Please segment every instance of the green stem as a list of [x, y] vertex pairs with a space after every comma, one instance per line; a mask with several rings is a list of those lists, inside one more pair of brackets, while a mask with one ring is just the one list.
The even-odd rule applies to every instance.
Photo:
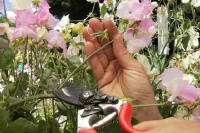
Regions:
[[8, 108], [11, 108], [24, 103], [30, 101], [32, 101], [38, 99], [43, 99], [50, 98], [54, 98], [56, 97], [52, 94], [39, 94], [41, 95], [32, 96], [28, 97], [28, 98], [17, 101], [9, 105]]
[[8, 20], [7, 17], [6, 5], [5, 0], [3, 0], [4, 12], [6, 20]]
[[151, 107], [158, 106], [156, 107], [160, 106], [173, 105], [181, 105], [185, 103], [179, 103], [173, 104], [169, 102], [167, 102], [165, 103], [151, 104], [146, 104], [136, 105], [132, 105], [132, 108], [135, 109], [141, 108], [144, 107]]
[[68, 80], [82, 67], [89, 59], [99, 52], [104, 49], [109, 45], [114, 42], [113, 41], [113, 40], [109, 42], [104, 45], [100, 48], [95, 51], [85, 59], [85, 61], [81, 64], [67, 77], [60, 85], [57, 89], [61, 89]]

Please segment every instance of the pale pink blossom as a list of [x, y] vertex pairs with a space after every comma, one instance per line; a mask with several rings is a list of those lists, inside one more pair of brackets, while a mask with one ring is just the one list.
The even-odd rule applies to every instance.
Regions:
[[189, 101], [193, 102], [199, 98], [200, 94], [200, 88], [197, 88], [190, 84], [187, 80], [183, 80], [183, 72], [176, 68], [171, 68], [169, 69], [165, 69], [165, 70], [156, 80], [156, 82], [161, 82], [158, 85], [159, 88], [165, 90], [171, 94], [170, 98], [167, 100], [172, 101], [178, 101], [180, 99], [187, 101]]
[[49, 31], [49, 32], [46, 37], [47, 42], [48, 40], [48, 46], [47, 44], [48, 48], [59, 47], [63, 49], [63, 52], [66, 58], [66, 41], [65, 41], [63, 36], [60, 32], [53, 30]]
[[134, 28], [129, 28], [123, 35], [124, 38], [127, 43], [127, 48], [130, 53], [135, 53], [144, 48], [149, 46], [150, 42], [151, 42], [151, 38], [153, 37], [156, 32], [155, 26], [155, 22], [149, 19], [145, 19], [141, 21], [138, 27]]
[[38, 26], [46, 26], [50, 28], [53, 28], [57, 23], [57, 21], [49, 11], [49, 7], [50, 8], [47, 2], [45, 1], [47, 0], [43, 0], [40, 5], [40, 8], [36, 14], [36, 22]]
[[26, 9], [22, 10], [18, 10], [16, 13], [16, 27], [27, 26], [29, 26], [35, 24], [35, 16], [33, 11], [31, 10]]
[[37, 32], [35, 27], [31, 26], [20, 26], [22, 27], [15, 28], [14, 32], [10, 38], [10, 40], [13, 40], [17, 38], [21, 38], [26, 39], [24, 38], [30, 37], [34, 39], [38, 38], [37, 37]]
[[0, 10], [4, 8], [4, 5], [2, 1], [0, 1]]
[[124, 19], [128, 19], [130, 21], [138, 21], [143, 19], [147, 16], [152, 13], [153, 9], [153, 6], [149, 0], [142, 0], [142, 2], [139, 2], [139, 0], [126, 0], [122, 1], [119, 5], [117, 9], [116, 15], [120, 18]]

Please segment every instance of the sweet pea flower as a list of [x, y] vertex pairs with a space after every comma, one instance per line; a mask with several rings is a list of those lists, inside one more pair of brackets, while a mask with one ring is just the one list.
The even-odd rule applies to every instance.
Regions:
[[23, 27], [15, 28], [15, 29], [13, 34], [10, 38], [11, 41], [18, 38], [22, 38], [25, 39], [27, 37], [31, 37], [32, 39], [36, 39], [37, 37], [37, 32], [35, 27], [31, 26], [21, 26]]
[[32, 10], [25, 9], [23, 10], [18, 10], [16, 13], [16, 29], [15, 27], [14, 32], [10, 38], [10, 40], [13, 40], [17, 38], [21, 38], [25, 39], [26, 37], [30, 37], [34, 39], [38, 38], [37, 37], [37, 31], [35, 25], [34, 27], [35, 21], [35, 16]]
[[157, 77], [156, 82], [159, 83], [157, 82], [161, 81], [158, 85], [159, 88], [163, 90], [165, 90], [171, 94], [170, 98], [167, 100], [172, 101], [178, 101], [180, 99], [187, 101], [189, 101], [193, 102], [199, 98], [200, 94], [200, 88], [197, 88], [190, 84], [188, 81], [184, 80], [183, 79], [183, 72], [176, 68], [172, 68], [168, 69], [165, 69], [165, 70], [161, 75]]
[[46, 40], [48, 41], [48, 45], [47, 45], [50, 49], [54, 47], [61, 47], [63, 50], [64, 55], [66, 58], [66, 41], [65, 41], [63, 36], [60, 32], [53, 30], [49, 31], [49, 32], [46, 36]]
[[35, 16], [32, 10], [25, 9], [23, 10], [18, 10], [16, 13], [16, 27], [27, 26], [29, 26], [35, 24]]
[[12, 11], [16, 12], [17, 10], [30, 9], [32, 8], [32, 0], [9, 0], [10, 2]]
[[153, 21], [149, 19], [145, 19], [141, 21], [138, 27], [134, 28], [129, 28], [123, 35], [124, 38], [127, 43], [127, 48], [130, 53], [135, 53], [144, 48], [149, 46], [150, 42], [151, 42], [151, 38], [153, 37], [156, 32], [155, 25], [156, 23]]
[[118, 6], [116, 14], [119, 18], [125, 19], [129, 19], [128, 20], [133, 22], [134, 21], [138, 21], [143, 19], [150, 14], [153, 10], [153, 6], [149, 0], [142, 0], [141, 4], [139, 1], [139, 0], [125, 0], [121, 2]]
[[43, 27], [41, 26], [46, 26], [50, 28], [53, 28], [57, 23], [57, 21], [49, 11], [49, 9], [50, 7], [46, 1], [47, 0], [43, 0], [40, 5], [40, 8], [36, 14], [36, 22], [38, 26]]

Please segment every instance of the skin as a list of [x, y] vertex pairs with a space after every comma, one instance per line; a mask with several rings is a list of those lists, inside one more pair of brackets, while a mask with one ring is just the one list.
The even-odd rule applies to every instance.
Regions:
[[143, 122], [138, 125], [135, 126], [136, 129], [139, 129], [144, 131], [146, 131], [142, 133], [199, 133], [200, 129], [200, 123], [198, 122], [191, 121], [187, 120], [178, 119], [174, 118], [167, 118], [169, 119], [159, 120], [149, 121]]
[[[130, 98], [135, 99], [135, 102], [132, 104], [151, 104], [155, 103], [154, 95], [153, 90], [143, 67], [140, 63], [129, 54], [123, 42], [122, 36], [119, 34], [115, 25], [110, 19], [106, 19], [101, 22], [97, 18], [93, 18], [89, 20], [89, 25], [83, 29], [83, 35], [86, 41], [84, 48], [86, 55], [88, 56], [97, 49], [101, 47], [109, 41], [113, 40], [112, 44], [97, 54], [92, 57], [89, 61], [98, 85], [99, 91], [106, 94], [114, 96]], [[157, 107], [149, 107], [147, 108], [141, 108], [133, 111], [133, 115], [137, 120], [142, 121], [147, 121], [149, 122], [143, 122], [135, 126], [136, 129], [147, 130], [145, 133], [197, 133], [200, 129], [200, 124], [190, 121], [180, 120], [173, 118], [162, 120], [158, 120], [162, 118]], [[109, 37], [110, 38], [104, 39], [101, 37], [94, 38], [91, 34], [105, 31], [103, 30], [107, 29]], [[155, 121], [148, 121], [149, 120], [157, 120]]]

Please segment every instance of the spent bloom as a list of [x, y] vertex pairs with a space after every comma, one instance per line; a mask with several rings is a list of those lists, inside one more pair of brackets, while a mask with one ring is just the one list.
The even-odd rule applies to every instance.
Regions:
[[40, 5], [40, 8], [36, 14], [36, 22], [38, 26], [46, 26], [50, 28], [53, 28], [57, 23], [57, 21], [49, 11], [50, 7], [46, 1], [47, 0], [43, 0]]
[[50, 30], [48, 34], [46, 35], [46, 39], [48, 42], [48, 46], [47, 44], [48, 48], [50, 48], [59, 47], [63, 49], [63, 52], [66, 58], [66, 41], [65, 41], [63, 36], [62, 33], [59, 32], [55, 30]]
[[138, 21], [143, 19], [147, 16], [150, 15], [153, 10], [153, 6], [149, 0], [142, 0], [142, 2], [139, 2], [139, 0], [125, 0], [123, 1], [122, 1], [119, 5], [117, 9], [117, 11], [116, 15], [120, 18], [124, 19], [128, 19], [130, 21]]
[[183, 72], [176, 68], [171, 68], [169, 69], [165, 69], [165, 71], [156, 79], [156, 83], [157, 82], [161, 81], [158, 85], [159, 88], [165, 90], [171, 94], [171, 95], [168, 100], [171, 101], [178, 101], [180, 99], [187, 101], [189, 101], [193, 102], [199, 98], [200, 94], [200, 88], [197, 88], [190, 84], [188, 81], [184, 80], [183, 79]]

